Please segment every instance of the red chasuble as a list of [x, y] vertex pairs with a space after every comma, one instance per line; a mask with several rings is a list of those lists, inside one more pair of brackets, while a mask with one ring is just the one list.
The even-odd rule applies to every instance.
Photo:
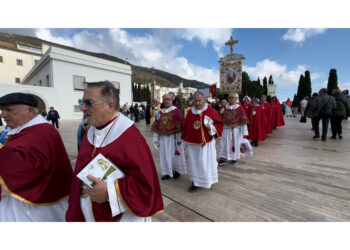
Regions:
[[241, 125], [248, 124], [249, 122], [248, 118], [244, 111], [244, 110], [240, 105], [238, 108], [234, 109], [227, 109], [226, 106], [222, 106], [220, 110], [220, 114], [222, 118], [224, 126], [229, 127], [236, 127]]
[[152, 126], [152, 131], [153, 131], [160, 134], [171, 134], [176, 133], [181, 131], [183, 126], [183, 120], [184, 122], [182, 111], [178, 108], [174, 109], [174, 110], [167, 113], [163, 113], [161, 110], [160, 113], [159, 119], [155, 120]]
[[260, 104], [262, 107], [265, 113], [264, 120], [265, 118], [265, 130], [266, 134], [271, 134], [272, 132], [272, 128], [270, 124], [271, 120], [270, 118], [271, 114], [270, 115], [271, 109], [271, 107], [269, 103], [265, 101], [264, 103], [260, 102]]
[[283, 112], [281, 106], [281, 105], [278, 99], [277, 100], [275, 103], [276, 109], [276, 126], [279, 127], [283, 126], [285, 125], [283, 116]]
[[264, 115], [265, 115], [264, 111], [261, 106], [255, 106], [257, 107], [252, 107], [252, 109], [250, 115], [249, 134], [249, 138], [253, 141], [263, 141], [266, 139], [265, 126], [265, 120]]
[[212, 140], [212, 138], [204, 124], [204, 117], [207, 116], [213, 120], [213, 124], [217, 132], [214, 138], [221, 137], [223, 128], [223, 124], [222, 120], [217, 111], [208, 105], [207, 109], [200, 114], [193, 114], [191, 108], [188, 113], [185, 120], [184, 127], [181, 138], [187, 143], [192, 144], [202, 144], [203, 146], [208, 143]]
[[50, 124], [45, 123], [27, 127], [17, 134], [9, 136], [5, 144], [0, 150], [0, 182], [3, 193], [5, 191], [12, 197], [26, 204], [35, 206], [42, 205], [54, 205], [69, 194], [72, 177], [72, 168], [66, 151], [61, 138], [56, 129]]
[[[112, 143], [100, 148], [96, 148], [95, 156], [100, 153], [117, 165], [126, 177], [116, 180], [115, 184], [117, 193], [123, 202], [125, 207], [133, 214], [140, 217], [146, 217], [155, 215], [163, 210], [163, 204], [158, 177], [151, 152], [144, 138], [134, 124], [127, 129], [116, 139]], [[66, 216], [66, 221], [86, 221], [80, 207], [80, 196], [81, 180], [75, 176], [93, 159], [91, 157], [94, 147], [85, 136], [82, 142], [78, 156], [74, 173], [73, 181], [70, 194], [68, 210]], [[92, 201], [92, 209], [96, 221], [117, 221], [121, 216], [112, 217], [110, 206], [107, 202], [100, 204]]]
[[252, 106], [251, 107], [251, 102], [247, 103], [249, 104], [244, 104], [244, 106], [243, 107], [246, 114], [249, 120], [250, 117], [250, 114]]

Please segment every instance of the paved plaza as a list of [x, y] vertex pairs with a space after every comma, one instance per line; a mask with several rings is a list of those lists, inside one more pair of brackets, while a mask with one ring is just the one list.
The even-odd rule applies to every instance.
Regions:
[[[285, 118], [286, 126], [275, 129], [272, 135], [268, 135], [266, 141], [259, 143], [258, 147], [253, 147], [254, 153], [253, 157], [243, 157], [234, 165], [227, 164], [219, 167], [219, 182], [213, 185], [211, 189], [200, 189], [194, 193], [189, 193], [187, 190], [191, 183], [188, 175], [183, 175], [177, 180], [160, 180], [165, 209], [163, 213], [153, 217], [154, 222], [206, 222], [210, 221], [221, 222], [300, 221], [350, 221], [350, 120], [343, 122], [343, 140], [330, 140], [331, 132], [329, 127], [327, 142], [323, 142], [319, 139], [312, 139], [313, 134], [309, 118], [306, 124], [299, 123], [299, 118]], [[77, 154], [76, 135], [79, 121], [63, 121], [59, 130], [73, 165], [74, 166]], [[159, 163], [159, 152], [154, 149], [152, 141], [152, 132], [143, 119], [136, 125], [144, 136], [151, 149], [160, 178]]]

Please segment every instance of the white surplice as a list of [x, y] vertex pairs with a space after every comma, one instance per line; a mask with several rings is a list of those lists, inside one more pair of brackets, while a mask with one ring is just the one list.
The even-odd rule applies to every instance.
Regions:
[[[88, 142], [96, 147], [104, 147], [113, 142], [125, 132], [128, 128], [134, 124], [130, 119], [123, 115], [119, 115], [115, 123], [113, 122], [109, 124], [101, 130], [96, 129], [95, 127], [91, 126], [88, 132], [87, 136]], [[113, 217], [119, 215], [117, 214], [124, 213], [120, 221], [123, 222], [150, 222], [152, 217], [140, 217], [133, 215], [130, 211], [125, 208], [121, 199], [117, 194], [115, 186], [115, 177], [114, 179], [112, 173], [107, 182], [107, 188], [109, 199], [109, 203]], [[86, 221], [89, 222], [93, 222], [95, 221], [92, 209], [92, 206], [90, 196], [85, 197], [81, 197], [80, 200], [81, 209]], [[111, 130], [106, 138], [106, 136], [111, 127]]]
[[[203, 146], [200, 144], [190, 144], [186, 143], [188, 152], [188, 162], [190, 175], [190, 179], [194, 182], [194, 185], [198, 187], [209, 188], [211, 187], [211, 185], [218, 182], [218, 174], [217, 165], [218, 167], [216, 152], [215, 141], [215, 137], [210, 142]], [[193, 107], [191, 109], [193, 114], [200, 114], [208, 108], [208, 104], [206, 104], [202, 110], [198, 110]], [[210, 125], [211, 128], [209, 132], [210, 135], [213, 136], [217, 133], [214, 125]]]
[[[218, 155], [219, 158], [223, 158], [227, 160], [236, 160], [240, 159], [241, 151], [240, 152], [242, 142], [243, 142], [244, 129], [244, 125], [233, 127], [224, 126], [222, 134], [222, 138], [220, 140]], [[236, 109], [241, 106], [237, 105], [239, 104], [229, 105], [227, 102], [226, 107], [226, 109]], [[234, 151], [232, 151], [232, 147], [234, 147]]]
[[[34, 206], [26, 204], [8, 195], [4, 189], [1, 190], [0, 213], [0, 222], [54, 222], [65, 221], [65, 214], [67, 210], [68, 206], [68, 197], [63, 199], [59, 203], [52, 205], [46, 205]], [[24, 129], [36, 125], [46, 123], [50, 123], [40, 115], [38, 115], [27, 123], [19, 127], [10, 130], [8, 135], [16, 134], [20, 132]]]
[[[181, 132], [173, 134], [165, 134], [153, 133], [153, 141], [155, 145], [159, 144], [159, 153], [160, 163], [161, 175], [168, 175], [173, 178], [173, 170], [175, 170], [181, 174], [187, 174], [186, 167], [186, 163], [184, 155], [184, 148], [177, 144], [181, 142]], [[162, 109], [162, 113], [168, 113], [176, 109], [178, 107], [172, 106], [171, 107]], [[180, 155], [174, 155], [176, 150]]]

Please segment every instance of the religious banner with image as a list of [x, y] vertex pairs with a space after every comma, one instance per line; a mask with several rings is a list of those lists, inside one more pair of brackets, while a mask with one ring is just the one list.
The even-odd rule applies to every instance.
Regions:
[[270, 96], [275, 96], [276, 94], [276, 85], [272, 84], [267, 84], [267, 95]]

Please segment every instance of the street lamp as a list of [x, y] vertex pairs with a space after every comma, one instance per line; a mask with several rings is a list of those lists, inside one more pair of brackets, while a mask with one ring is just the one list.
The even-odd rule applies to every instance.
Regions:
[[126, 56], [124, 60], [124, 61], [126, 65], [126, 62], [128, 59]]

